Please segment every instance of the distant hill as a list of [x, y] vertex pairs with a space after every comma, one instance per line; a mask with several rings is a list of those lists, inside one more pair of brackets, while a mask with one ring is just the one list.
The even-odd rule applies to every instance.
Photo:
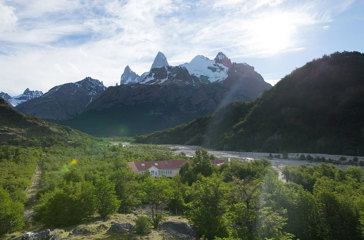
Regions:
[[248, 104], [240, 103], [232, 103], [212, 115], [197, 119], [187, 124], [171, 129], [136, 138], [138, 142], [161, 143], [196, 144], [214, 148], [236, 150], [278, 152], [317, 152], [337, 154], [343, 154], [364, 155], [364, 54], [357, 52], [343, 52], [326, 56], [308, 63], [302, 67], [295, 70], [256, 100]]
[[87, 135], [80, 132], [72, 129], [68, 127], [61, 126], [41, 120], [35, 117], [26, 115], [19, 112], [14, 108], [7, 103], [3, 98], [0, 98], [0, 143], [12, 140], [20, 141], [23, 140], [27, 140], [40, 137], [45, 139], [50, 138], [62, 140], [73, 140], [80, 137], [86, 137]]

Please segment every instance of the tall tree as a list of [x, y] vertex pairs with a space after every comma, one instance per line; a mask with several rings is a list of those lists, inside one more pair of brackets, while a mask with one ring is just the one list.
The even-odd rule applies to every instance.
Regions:
[[120, 202], [117, 198], [115, 190], [115, 185], [106, 178], [101, 178], [96, 181], [96, 195], [97, 201], [96, 205], [97, 211], [100, 215], [104, 219], [109, 215], [117, 211], [119, 207], [120, 203]]
[[192, 186], [191, 192], [192, 198], [192, 202], [188, 205], [190, 205], [190, 209], [188, 213], [188, 216], [191, 221], [198, 229], [200, 234], [209, 239], [214, 239], [214, 237], [225, 237], [228, 235], [226, 219], [225, 220], [226, 206], [225, 202], [227, 190], [224, 182], [218, 176], [214, 175], [208, 178], [204, 178], [200, 181], [195, 182]]
[[172, 191], [171, 186], [168, 179], [164, 175], [160, 178], [154, 178], [149, 176], [144, 180], [143, 187], [145, 194], [145, 201], [151, 205], [151, 216], [154, 228], [158, 227], [160, 222], [162, 219], [162, 213], [161, 208], [163, 204], [167, 205], [172, 195]]

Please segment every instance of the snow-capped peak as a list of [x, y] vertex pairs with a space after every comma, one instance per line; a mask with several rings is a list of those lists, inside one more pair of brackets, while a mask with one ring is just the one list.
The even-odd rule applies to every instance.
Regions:
[[228, 67], [227, 67], [222, 64], [216, 62], [204, 56], [200, 55], [198, 55], [192, 59], [190, 63], [186, 63], [180, 66], [184, 66], [187, 69], [190, 74], [195, 76], [199, 78], [201, 81], [206, 82], [212, 82], [225, 80], [227, 77], [227, 73]]
[[229, 68], [230, 67], [232, 66], [231, 60], [223, 53], [221, 52], [219, 52], [215, 58], [215, 60], [214, 58], [215, 62], [223, 65]]
[[35, 98], [37, 98], [43, 95], [43, 92], [41, 91], [36, 91], [38, 90], [33, 91], [28, 88], [23, 92], [23, 93], [17, 96], [13, 97], [8, 100], [10, 104], [14, 105], [12, 106], [17, 106], [19, 104]]
[[151, 67], [151, 69], [156, 68], [160, 68], [164, 67], [169, 66], [167, 59], [163, 53], [162, 52], [158, 52], [157, 56], [155, 58], [153, 63]]
[[86, 77], [86, 78], [82, 80], [75, 83], [74, 83], [77, 87], [81, 87], [87, 89], [90, 93], [90, 95], [94, 95], [98, 92], [100, 91], [104, 91], [106, 88], [103, 83], [103, 82], [96, 79], [94, 79], [90, 77]]
[[121, 75], [121, 79], [120, 84], [129, 84], [136, 83], [140, 80], [140, 76], [138, 75], [130, 69], [131, 68], [127, 65], [124, 70], [123, 74]]

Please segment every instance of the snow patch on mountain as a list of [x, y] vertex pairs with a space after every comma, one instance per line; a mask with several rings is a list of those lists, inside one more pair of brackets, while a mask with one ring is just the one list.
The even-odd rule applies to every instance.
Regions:
[[80, 81], [73, 83], [68, 83], [61, 85], [56, 86], [51, 89], [46, 93], [43, 95], [46, 96], [52, 94], [59, 91], [61, 89], [65, 87], [74, 86], [72, 89], [71, 95], [73, 95], [77, 93], [78, 89], [85, 89], [88, 93], [89, 96], [94, 96], [100, 93], [101, 92], [106, 90], [106, 87], [104, 86], [102, 81], [97, 80], [90, 77], [86, 77], [86, 78]]
[[120, 84], [131, 84], [139, 82], [140, 78], [140, 76], [130, 69], [131, 68], [127, 65], [124, 70], [123, 74], [121, 75], [121, 79]]
[[212, 82], [221, 81], [226, 79], [228, 75], [228, 67], [224, 66], [223, 64], [217, 63], [217, 62], [206, 57], [201, 55], [199, 55], [194, 58], [193, 58], [191, 62], [180, 65], [184, 67], [185, 67], [191, 75], [193, 75], [197, 77], [202, 81], [207, 81]]
[[2, 98], [6, 101], [7, 101], [12, 98], [11, 97], [9, 94], [8, 94], [4, 92], [0, 92], [0, 97]]
[[41, 91], [36, 91], [38, 90], [32, 91], [28, 88], [23, 92], [23, 93], [17, 96], [11, 97], [11, 98], [7, 100], [12, 106], [16, 106], [21, 103], [28, 101], [32, 99], [37, 98], [43, 95], [43, 92]]

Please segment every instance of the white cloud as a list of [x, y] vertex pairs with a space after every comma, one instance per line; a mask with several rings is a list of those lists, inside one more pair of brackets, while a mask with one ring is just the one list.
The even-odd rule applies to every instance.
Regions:
[[0, 1], [0, 27], [0, 40], [4, 43], [0, 48], [0, 81], [1, 91], [19, 92], [28, 87], [45, 91], [57, 84], [79, 80], [86, 76], [98, 78], [108, 85], [113, 85], [118, 81], [124, 67], [128, 64], [140, 74], [148, 70], [156, 53], [160, 50], [166, 54], [170, 63], [177, 64], [188, 61], [198, 54], [202, 54], [212, 57], [221, 50], [229, 55], [240, 56], [268, 57], [285, 52], [302, 50], [305, 46], [305, 31], [314, 25], [326, 26], [337, 13], [344, 11], [352, 4], [353, 0], [294, 1], [276, 0], [185, 0], [130, 0], [126, 1], [112, 0], [107, 1], [97, 0], [93, 1], [71, 0], [22, 0]]
[[16, 26], [17, 18], [15, 14], [14, 13], [14, 8], [9, 6], [4, 5], [1, 1], [0, 4], [0, 33], [7, 32], [14, 30], [15, 26]]

